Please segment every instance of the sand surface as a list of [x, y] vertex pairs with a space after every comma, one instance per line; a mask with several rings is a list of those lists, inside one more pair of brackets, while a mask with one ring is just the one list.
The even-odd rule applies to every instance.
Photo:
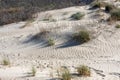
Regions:
[[[80, 65], [86, 65], [90, 68], [92, 73], [90, 77], [76, 77], [71, 80], [120, 80], [120, 29], [116, 29], [115, 26], [119, 22], [111, 24], [111, 25], [104, 21], [102, 22], [99, 20], [104, 19], [106, 20], [109, 16], [109, 14], [102, 12], [98, 14], [102, 15], [102, 17], [98, 16], [96, 16], [97, 12], [96, 10], [88, 10], [89, 6], [80, 6], [82, 7], [76, 6], [78, 7], [73, 7], [57, 10], [48, 11], [37, 14], [38, 16], [39, 17], [32, 22], [23, 22], [15, 23], [3, 26], [1, 26], [0, 31], [0, 59], [1, 63], [0, 68], [0, 80], [56, 80], [55, 78], [57, 77], [56, 72], [61, 66], [65, 66], [69, 69], [71, 73], [76, 73], [76, 68]], [[92, 36], [90, 41], [86, 43], [79, 45], [74, 42], [75, 41], [70, 41], [71, 39], [70, 38], [73, 33], [83, 29], [87, 29], [90, 33]], [[50, 47], [46, 45], [46, 41], [36, 38], [32, 38], [35, 37], [33, 36], [43, 30], [47, 30], [51, 31], [51, 35], [49, 33], [47, 38], [53, 38], [55, 41], [55, 45]], [[75, 21], [70, 19], [69, 17], [76, 12], [81, 12], [85, 14], [84, 18], [81, 20]], [[31, 67], [34, 66], [37, 70], [36, 77], [32, 77], [27, 73], [31, 72]], [[5, 59], [9, 59], [10, 61], [10, 66], [6, 66], [2, 65], [2, 60]], [[47, 18], [51, 19], [48, 21], [42, 19], [49, 19]], [[26, 25], [25, 27], [22, 26]]]

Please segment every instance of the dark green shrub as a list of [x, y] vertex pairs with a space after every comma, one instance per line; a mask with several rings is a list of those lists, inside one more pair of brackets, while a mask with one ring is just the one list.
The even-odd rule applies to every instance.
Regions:
[[90, 69], [86, 66], [83, 65], [77, 68], [77, 72], [78, 72], [80, 76], [90, 76], [91, 74], [91, 73]]
[[74, 14], [70, 17], [74, 20], [79, 20], [83, 18], [84, 14], [79, 12]]
[[81, 43], [88, 42], [90, 40], [90, 36], [88, 32], [86, 31], [80, 31], [79, 33], [75, 33], [73, 37], [73, 39]]

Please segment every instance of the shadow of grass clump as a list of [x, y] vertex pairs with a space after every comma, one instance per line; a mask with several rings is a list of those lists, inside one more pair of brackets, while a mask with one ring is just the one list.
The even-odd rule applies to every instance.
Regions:
[[48, 46], [48, 39], [51, 33], [50, 31], [45, 30], [43, 31], [42, 31], [34, 35], [30, 36], [24, 41], [23, 40], [23, 44], [29, 44], [36, 45], [40, 45], [44, 47]]

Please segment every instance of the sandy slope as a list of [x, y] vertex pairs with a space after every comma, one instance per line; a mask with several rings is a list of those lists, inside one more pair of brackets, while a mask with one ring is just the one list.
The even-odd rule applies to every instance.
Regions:
[[[105, 15], [101, 17], [92, 17], [96, 14], [96, 11], [90, 10], [88, 10], [88, 6], [83, 6], [81, 7], [75, 7], [67, 8], [59, 10], [55, 10], [51, 11], [43, 12], [39, 14], [37, 19], [24, 28], [21, 28], [27, 23], [25, 22], [15, 23], [7, 25], [4, 26], [0, 28], [0, 57], [1, 63], [4, 58], [9, 58], [11, 64], [10, 66], [6, 66], [0, 65], [0, 76], [1, 80], [53, 80], [55, 79], [51, 79], [56, 77], [56, 70], [60, 68], [60, 66], [66, 66], [70, 69], [71, 73], [75, 73], [76, 71], [76, 67], [83, 64], [88, 66], [90, 67], [92, 72], [92, 76], [87, 78], [81, 77], [76, 77], [72, 79], [75, 80], [120, 80], [120, 53], [119, 55], [120, 49], [120, 38], [119, 33], [120, 35], [120, 29], [116, 29], [114, 24], [110, 25], [106, 23], [102, 22], [100, 22], [100, 18], [103, 19], [107, 19], [110, 15], [103, 12], [99, 13]], [[92, 36], [92, 40], [87, 43], [80, 45], [74, 45], [74, 42], [69, 42], [69, 36], [75, 32], [82, 29], [86, 29], [91, 32], [90, 33]], [[56, 45], [51, 47], [47, 47], [44, 41], [42, 42], [37, 39], [32, 39], [30, 38], [43, 29], [43, 28], [52, 32], [53, 33], [49, 36], [55, 39]], [[71, 21], [69, 17], [74, 13], [79, 12], [79, 11], [85, 13], [86, 15], [82, 20], [76, 21]], [[37, 73], [35, 77], [30, 77], [29, 73], [33, 65], [37, 68]], [[44, 18], [50, 18], [55, 21], [43, 21]]]

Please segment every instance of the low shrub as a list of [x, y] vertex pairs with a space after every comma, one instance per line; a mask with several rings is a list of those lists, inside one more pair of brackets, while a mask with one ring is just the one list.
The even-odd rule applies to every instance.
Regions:
[[53, 39], [49, 39], [48, 42], [48, 46], [52, 46], [56, 44], [55, 43]]
[[32, 76], [35, 76], [37, 71], [36, 71], [35, 67], [32, 67], [31, 72]]
[[118, 24], [114, 27], [119, 28], [120, 28], [120, 25]]
[[62, 74], [62, 80], [71, 80], [71, 75], [68, 69], [65, 69]]
[[73, 37], [73, 39], [77, 41], [78, 42], [82, 43], [87, 42], [90, 40], [90, 36], [88, 32], [86, 31], [80, 31], [79, 33], [75, 33]]
[[78, 72], [80, 76], [90, 76], [91, 74], [91, 73], [90, 69], [86, 66], [83, 65], [77, 68], [77, 72]]
[[114, 20], [120, 20], [120, 9], [115, 9], [110, 12], [111, 16], [111, 19]]
[[3, 65], [8, 66], [6, 65], [10, 65], [10, 63], [9, 59], [4, 59], [3, 61]]
[[71, 16], [71, 18], [74, 20], [79, 20], [83, 18], [84, 14], [79, 12], [76, 13]]

